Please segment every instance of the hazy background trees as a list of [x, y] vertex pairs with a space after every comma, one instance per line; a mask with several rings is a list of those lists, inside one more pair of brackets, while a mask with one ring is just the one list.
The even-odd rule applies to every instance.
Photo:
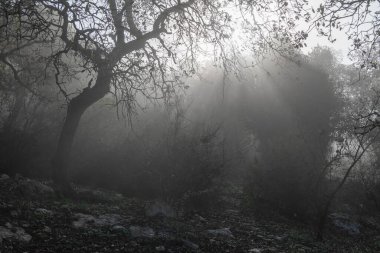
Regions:
[[[145, 198], [159, 198], [172, 203], [179, 203], [186, 209], [204, 209], [229, 204], [225, 196], [238, 195], [249, 212], [265, 213], [271, 209], [317, 225], [321, 235], [327, 214], [332, 210], [338, 210], [347, 204], [352, 212], [378, 212], [380, 202], [378, 129], [379, 125], [378, 14], [375, 1], [357, 1], [350, 3], [327, 1], [314, 10], [302, 8], [308, 5], [302, 1], [235, 1], [164, 1], [101, 1], [97, 4], [87, 1], [40, 1], [6, 1], [1, 4], [0, 49], [0, 171], [9, 174], [21, 173], [25, 175], [50, 179], [53, 170], [60, 191], [69, 191], [70, 181], [119, 191], [129, 196]], [[316, 47], [308, 55], [302, 51], [310, 31], [297, 31], [296, 20], [302, 20], [333, 41], [333, 29], [344, 29], [353, 43], [350, 56], [355, 62], [349, 65], [342, 64], [333, 51], [326, 47]], [[347, 15], [354, 19], [347, 23]]]

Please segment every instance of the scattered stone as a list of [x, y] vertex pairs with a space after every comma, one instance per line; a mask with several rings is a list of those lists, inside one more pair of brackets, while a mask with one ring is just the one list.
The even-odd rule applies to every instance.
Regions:
[[98, 226], [113, 226], [118, 224], [121, 222], [122, 218], [119, 214], [104, 214], [99, 216], [97, 217], [99, 218], [95, 219], [95, 225]]
[[153, 238], [155, 235], [155, 233], [153, 229], [148, 227], [132, 226], [130, 226], [129, 229], [130, 232], [132, 237], [136, 238], [137, 237]]
[[256, 248], [252, 248], [254, 249], [249, 249], [248, 252], [251, 253], [261, 253], [264, 251], [262, 249]]
[[284, 241], [282, 240], [286, 239], [286, 235], [282, 236], [275, 236], [274, 239], [278, 241]]
[[0, 227], [0, 239], [2, 242], [2, 239], [9, 238], [13, 237], [13, 235], [12, 231], [8, 228], [1, 226]]
[[151, 217], [159, 216], [170, 217], [175, 217], [176, 215], [176, 213], [171, 206], [161, 201], [156, 201], [150, 204], [145, 207], [145, 212], [146, 216]]
[[118, 193], [117, 194], [116, 192], [115, 197], [117, 200], [122, 200], [124, 198], [122, 194]]
[[25, 230], [21, 228], [17, 228], [17, 232], [15, 233], [16, 237], [15, 237], [18, 241], [22, 242], [27, 243], [32, 239], [32, 236], [28, 234], [24, 231]]
[[11, 229], [6, 227], [0, 226], [0, 242], [2, 242], [4, 238], [5, 239], [11, 239], [16, 240], [20, 242], [27, 243], [32, 239], [32, 236], [26, 233], [24, 229], [19, 227], [12, 227]]
[[137, 247], [139, 244], [135, 241], [131, 241], [130, 243], [132, 247]]
[[73, 221], [72, 225], [76, 228], [86, 228], [90, 223], [94, 223], [95, 221], [95, 217], [91, 215], [81, 214], [83, 213], [78, 213], [73, 216], [77, 218], [77, 220], [75, 221]]
[[352, 221], [348, 215], [338, 213], [334, 213], [329, 216], [332, 220], [333, 224], [338, 228], [353, 236], [361, 234], [360, 233], [360, 224], [359, 224], [354, 221]]
[[17, 188], [24, 195], [30, 197], [34, 197], [39, 198], [48, 196], [49, 197], [54, 196], [54, 190], [50, 187], [38, 181], [30, 179], [26, 179], [20, 178], [22, 179], [15, 179], [19, 181]]
[[78, 213], [73, 216], [77, 219], [71, 224], [76, 228], [86, 228], [90, 226], [97, 226], [101, 227], [106, 226], [113, 226], [119, 224], [122, 219], [121, 215], [115, 214], [106, 214], [100, 215], [97, 217], [92, 216], [87, 214]]
[[21, 225], [23, 228], [29, 228], [30, 226], [30, 224], [28, 223], [23, 222]]
[[91, 201], [110, 202], [115, 201], [119, 201], [123, 199], [123, 195], [122, 194], [106, 191], [97, 190], [89, 189], [78, 189], [77, 194], [77, 195], [83, 199], [86, 199]]
[[158, 237], [167, 241], [175, 240], [176, 239], [175, 235], [169, 232], [165, 231], [158, 231], [156, 235]]
[[66, 204], [61, 205], [61, 208], [64, 209], [70, 209], [71, 208], [70, 205]]
[[49, 210], [42, 208], [38, 208], [35, 210], [35, 214], [37, 215], [46, 216], [52, 216], [53, 214], [54, 213], [50, 210]]
[[367, 227], [375, 230], [379, 230], [380, 232], [380, 224], [376, 221], [377, 220], [373, 217], [364, 218], [366, 217], [362, 218], [361, 219], [360, 223]]
[[66, 205], [61, 205], [61, 210], [66, 213], [71, 215], [72, 214], [70, 205], [64, 204]]
[[0, 181], [5, 181], [11, 178], [6, 174], [2, 174], [0, 177]]
[[[299, 243], [309, 244], [309, 239], [298, 235], [298, 230], [287, 235], [285, 231], [286, 226], [274, 222], [261, 226], [258, 220], [256, 225], [250, 217], [246, 217], [235, 210], [231, 209], [220, 215], [218, 213], [203, 217], [197, 214], [179, 219], [150, 219], [141, 214], [141, 207], [146, 203], [137, 199], [126, 199], [121, 203], [100, 203], [88, 205], [86, 201], [84, 205], [91, 214], [72, 213], [73, 210], [80, 210], [77, 202], [58, 201], [52, 202], [24, 199], [17, 195], [14, 200], [12, 195], [0, 199], [0, 241], [6, 252], [33, 252], [40, 242], [46, 241], [46, 251], [61, 252], [73, 246], [73, 251], [84, 252], [88, 247], [90, 252], [148, 252], [173, 252], [177, 251], [196, 252], [200, 251], [211, 252], [234, 252], [243, 251], [253, 253], [284, 252], [291, 246], [296, 252], [311, 252], [320, 246], [310, 242], [310, 248]], [[331, 221], [338, 227], [348, 229], [349, 233], [359, 233], [359, 228], [354, 219], [346, 215], [331, 215]], [[176, 214], [171, 207], [161, 202], [156, 202], [146, 207], [146, 216], [164, 216], [171, 217]], [[360, 219], [360, 232], [367, 237], [366, 229], [378, 229], [379, 221], [374, 218], [365, 217]], [[369, 247], [376, 247], [375, 252], [380, 244], [380, 238], [371, 230], [370, 235]], [[47, 222], [43, 220], [34, 219], [33, 214], [44, 216], [54, 215], [56, 219], [51, 219]], [[13, 178], [8, 181], [18, 187], [19, 183], [24, 183], [28, 179], [20, 177], [17, 182]], [[82, 228], [88, 228], [78, 233], [66, 227], [72, 222], [73, 227]], [[91, 228], [96, 226], [106, 226], [106, 229]], [[2, 189], [8, 189], [8, 185], [3, 185]], [[331, 249], [329, 244], [325, 252]], [[112, 213], [123, 213], [123, 216]], [[236, 238], [232, 242], [229, 238]], [[86, 236], [77, 236], [83, 233]], [[68, 221], [69, 216], [73, 219]], [[109, 213], [99, 215], [105, 212]]]
[[206, 233], [212, 236], [217, 236], [228, 237], [232, 238], [234, 237], [232, 233], [229, 228], [222, 228], [220, 229], [210, 230], [206, 230]]
[[115, 225], [110, 229], [113, 231], [117, 232], [121, 232], [125, 231], [125, 227], [124, 227], [120, 225]]
[[156, 247], [155, 246], [156, 251], [161, 252], [165, 251], [165, 247], [161, 245]]
[[195, 214], [196, 219], [202, 222], [206, 222], [207, 220], [203, 217], [197, 214]]
[[16, 217], [20, 216], [21, 215], [21, 211], [19, 210], [12, 210], [11, 212], [10, 210], [10, 215], [15, 218]]
[[44, 226], [43, 231], [46, 233], [51, 233], [52, 231], [50, 227], [46, 226]]
[[231, 215], [239, 215], [240, 213], [240, 211], [235, 209], [229, 209], [224, 211], [226, 212], [224, 213], [227, 213]]
[[199, 246], [196, 244], [188, 240], [184, 239], [182, 241], [185, 246], [191, 249], [195, 250], [199, 249]]

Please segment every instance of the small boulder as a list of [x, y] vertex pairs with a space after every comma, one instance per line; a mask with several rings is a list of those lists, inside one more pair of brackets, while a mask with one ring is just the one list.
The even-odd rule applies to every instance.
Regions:
[[248, 252], [251, 253], [261, 253], [264, 251], [262, 249], [256, 248], [252, 248], [254, 249], [249, 249]]
[[206, 231], [207, 234], [215, 237], [219, 236], [232, 238], [234, 237], [232, 233], [229, 228], [219, 228], [221, 229], [207, 230]]
[[112, 226], [111, 230], [115, 232], [122, 232], [126, 230], [125, 227], [124, 227], [120, 225], [115, 225], [113, 226]]
[[4, 239], [13, 237], [13, 232], [8, 228], [1, 226], [0, 227], [0, 241], [2, 241]]
[[35, 214], [41, 216], [52, 216], [53, 214], [53, 212], [49, 210], [42, 208], [38, 208], [35, 210]]
[[28, 243], [32, 238], [32, 236], [25, 232], [23, 228], [16, 227], [18, 228], [16, 228], [15, 239], [21, 242]]
[[351, 219], [348, 215], [336, 213], [334, 213], [329, 216], [335, 226], [341, 230], [344, 231], [350, 235], [354, 236], [360, 234], [360, 224], [359, 224]]
[[113, 226], [118, 224], [121, 222], [122, 218], [119, 214], [102, 214], [104, 215], [99, 215], [95, 220], [95, 225], [98, 226]]
[[54, 190], [50, 187], [38, 181], [30, 179], [19, 179], [18, 181], [18, 185], [17, 187], [22, 194], [29, 197], [34, 197], [38, 198], [45, 197], [49, 197], [54, 196]]
[[155, 246], [156, 251], [161, 252], [165, 251], [165, 247], [161, 245], [156, 247]]
[[182, 241], [184, 245], [185, 246], [193, 250], [198, 250], [199, 248], [200, 247], [196, 244], [188, 240], [184, 239]]
[[46, 226], [44, 226], [43, 231], [46, 233], [51, 233], [52, 231], [50, 227]]
[[130, 232], [132, 237], [136, 238], [140, 237], [147, 238], [153, 238], [155, 235], [155, 233], [153, 229], [149, 227], [131, 226], [130, 225], [129, 230]]
[[106, 214], [100, 215], [96, 217], [92, 215], [78, 213], [73, 216], [77, 219], [71, 224], [76, 228], [85, 228], [91, 226], [96, 226], [100, 227], [109, 226], [113, 226], [118, 224], [121, 222], [122, 218], [120, 215], [116, 214]]
[[0, 182], [3, 181], [9, 180], [11, 178], [6, 174], [2, 174], [0, 177]]
[[80, 213], [78, 213], [73, 216], [77, 219], [72, 223], [72, 224], [74, 228], [84, 228], [88, 227], [89, 224], [93, 224], [95, 222], [95, 218], [94, 216]]
[[0, 226], [0, 242], [2, 242], [4, 238], [5, 239], [11, 239], [16, 240], [20, 242], [27, 243], [32, 239], [32, 236], [25, 232], [26, 231], [22, 228], [18, 227], [7, 228], [7, 227]]
[[17, 209], [18, 210], [12, 210], [10, 211], [10, 215], [13, 217], [19, 217], [21, 214], [21, 210]]
[[207, 222], [207, 220], [203, 217], [197, 214], [195, 214], [195, 219], [198, 221], [203, 222]]

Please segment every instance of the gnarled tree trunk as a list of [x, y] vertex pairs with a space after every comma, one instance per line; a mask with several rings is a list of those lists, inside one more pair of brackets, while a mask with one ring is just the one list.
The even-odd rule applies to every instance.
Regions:
[[70, 101], [67, 110], [67, 114], [60, 135], [56, 151], [52, 161], [52, 178], [55, 184], [57, 193], [61, 195], [72, 195], [73, 191], [70, 186], [68, 174], [68, 169], [71, 151], [75, 135], [81, 118], [86, 109], [102, 98], [108, 93], [112, 76], [112, 71], [108, 69], [99, 70], [96, 82], [94, 86], [83, 89], [82, 93], [77, 96]]

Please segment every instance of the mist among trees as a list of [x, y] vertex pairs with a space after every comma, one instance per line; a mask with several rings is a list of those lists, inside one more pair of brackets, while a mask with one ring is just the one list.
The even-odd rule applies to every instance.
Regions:
[[0, 252], [376, 252], [380, 251], [380, 139], [379, 35], [380, 1], [313, 1], [181, 0], [4, 0], [0, 5]]

